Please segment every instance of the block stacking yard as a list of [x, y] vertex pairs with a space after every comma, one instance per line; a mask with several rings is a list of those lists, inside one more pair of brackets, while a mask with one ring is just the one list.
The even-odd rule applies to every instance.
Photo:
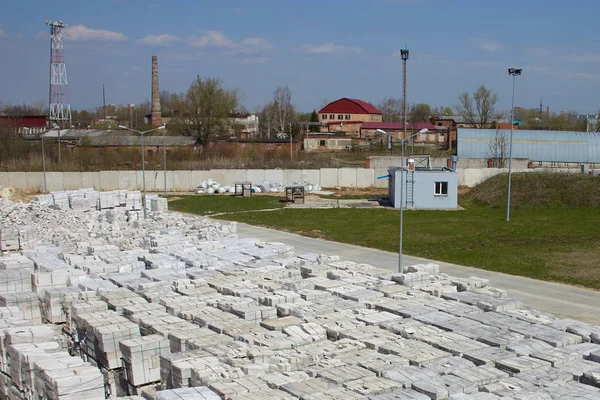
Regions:
[[143, 219], [139, 192], [110, 192], [76, 191], [43, 196], [26, 205], [0, 199], [0, 243], [6, 251], [0, 258], [0, 399], [220, 399], [425, 399], [521, 399], [600, 399], [600, 327], [556, 317], [527, 308], [481, 278], [459, 279], [442, 274], [435, 264], [407, 266], [403, 273], [392, 273], [382, 267], [356, 263], [333, 256], [297, 253], [285, 244], [238, 237], [235, 223], [219, 223], [210, 219], [165, 212], [163, 201], [151, 200], [147, 219]]

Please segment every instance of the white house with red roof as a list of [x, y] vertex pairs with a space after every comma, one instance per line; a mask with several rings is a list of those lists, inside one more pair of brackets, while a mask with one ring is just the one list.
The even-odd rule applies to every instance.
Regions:
[[372, 105], [361, 100], [348, 98], [342, 98], [328, 104], [319, 111], [319, 121], [322, 125], [322, 131], [329, 132], [344, 132], [349, 136], [359, 137], [361, 128], [365, 122], [382, 122], [382, 112]]

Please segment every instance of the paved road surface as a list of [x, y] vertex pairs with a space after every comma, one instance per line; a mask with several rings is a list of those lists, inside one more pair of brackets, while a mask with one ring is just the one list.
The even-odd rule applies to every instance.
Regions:
[[[546, 282], [442, 262], [404, 255], [404, 265], [433, 262], [439, 264], [441, 272], [458, 277], [476, 276], [490, 280], [490, 284], [501, 289], [507, 290], [510, 296], [521, 301], [527, 306], [540, 310], [552, 313], [562, 318], [571, 318], [600, 325], [600, 292], [561, 284]], [[344, 259], [351, 261], [367, 263], [382, 268], [395, 271], [398, 265], [398, 254], [319, 239], [310, 238], [290, 233], [238, 223], [238, 231], [241, 237], [255, 237], [265, 241], [278, 241], [294, 246], [298, 253], [304, 253], [308, 252], [331, 255], [338, 255]]]

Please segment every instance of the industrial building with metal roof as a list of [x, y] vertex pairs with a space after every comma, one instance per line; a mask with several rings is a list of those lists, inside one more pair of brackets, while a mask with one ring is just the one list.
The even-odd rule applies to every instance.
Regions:
[[[518, 159], [526, 159], [536, 162], [600, 163], [600, 132], [545, 131], [541, 130], [513, 130], [513, 136], [512, 157]], [[460, 158], [475, 158], [479, 159], [490, 158], [490, 147], [500, 140], [507, 144], [510, 136], [510, 130], [483, 129], [475, 129], [459, 128], [457, 134], [457, 153]]]

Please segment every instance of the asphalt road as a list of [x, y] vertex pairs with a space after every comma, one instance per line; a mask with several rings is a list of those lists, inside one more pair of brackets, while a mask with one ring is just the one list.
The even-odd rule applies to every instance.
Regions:
[[[404, 265], [434, 262], [440, 265], [441, 272], [458, 277], [466, 277], [475, 276], [482, 278], [489, 279], [491, 285], [501, 289], [507, 290], [510, 297], [521, 301], [527, 306], [543, 311], [552, 313], [561, 318], [571, 318], [594, 324], [600, 325], [600, 292], [562, 284], [541, 281], [442, 262], [404, 255]], [[282, 242], [295, 247], [297, 253], [314, 253], [332, 255], [339, 255], [342, 259], [362, 263], [366, 263], [389, 270], [396, 271], [398, 266], [398, 254], [319, 239], [310, 238], [290, 233], [238, 223], [238, 232], [241, 237], [254, 237], [264, 241], [275, 241]]]

